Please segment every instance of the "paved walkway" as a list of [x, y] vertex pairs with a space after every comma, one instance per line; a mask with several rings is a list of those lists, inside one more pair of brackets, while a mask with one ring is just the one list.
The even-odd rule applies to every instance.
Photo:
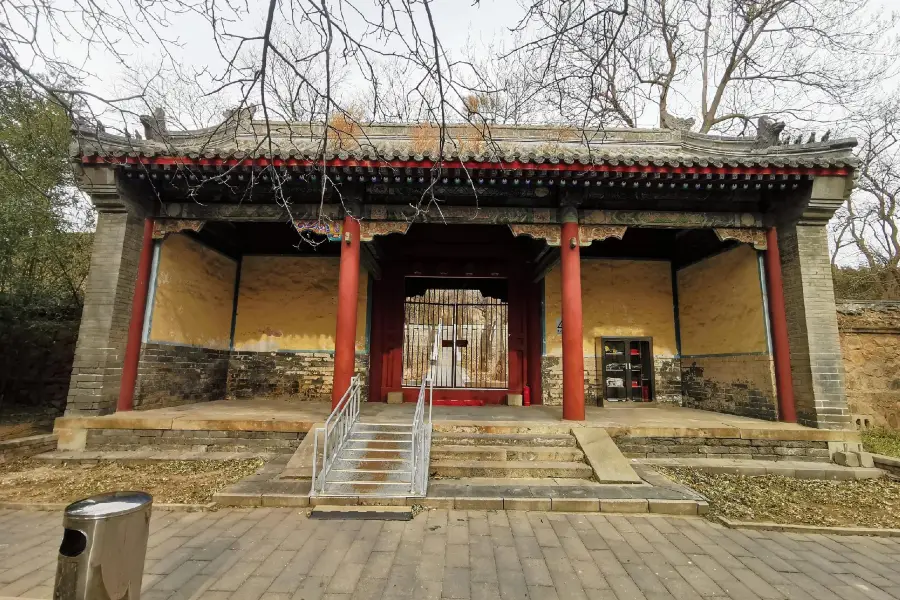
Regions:
[[[155, 512], [146, 566], [143, 600], [196, 599], [284, 600], [405, 598], [524, 599], [570, 599], [649, 600], [706, 598], [852, 600], [900, 598], [900, 539], [787, 534], [728, 530], [700, 519], [616, 515], [432, 510], [410, 522], [314, 521], [291, 509], [225, 510], [207, 513]], [[51, 598], [56, 549], [61, 533], [59, 514], [0, 510], [0, 597]]]

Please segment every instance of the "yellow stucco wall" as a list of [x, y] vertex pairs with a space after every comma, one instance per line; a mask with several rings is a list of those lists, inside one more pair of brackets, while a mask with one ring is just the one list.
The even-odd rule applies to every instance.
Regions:
[[[334, 350], [339, 270], [339, 258], [328, 257], [314, 258], [279, 256], [245, 256], [242, 261], [234, 344], [235, 350], [259, 351]], [[365, 350], [367, 291], [367, 273], [361, 270], [360, 277], [356, 346], [357, 351]]]
[[767, 352], [768, 347], [765, 326], [763, 301], [756, 250], [747, 245], [743, 245], [708, 258], [677, 271], [682, 355], [692, 355]]
[[[582, 293], [585, 355], [594, 355], [594, 338], [604, 336], [652, 337], [654, 354], [658, 356], [674, 356], [676, 352], [671, 272], [670, 262], [664, 261], [649, 261], [598, 259], [581, 260]], [[545, 278], [546, 355], [561, 355], [561, 335], [557, 333], [557, 321], [561, 316], [560, 266], [556, 266]]]
[[184, 234], [170, 234], [162, 243], [160, 248], [149, 341], [191, 345], [214, 349], [229, 349], [229, 344], [237, 263], [235, 261], [203, 245]]

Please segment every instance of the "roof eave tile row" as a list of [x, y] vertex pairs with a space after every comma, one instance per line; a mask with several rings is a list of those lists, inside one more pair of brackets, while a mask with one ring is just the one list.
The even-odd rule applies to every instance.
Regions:
[[[448, 149], [441, 157], [436, 151], [417, 152], [412, 137], [404, 139], [397, 135], [367, 135], [356, 141], [363, 142], [360, 148], [330, 150], [322, 154], [317, 140], [283, 135], [265, 143], [255, 135], [233, 130], [225, 136], [208, 131], [168, 133], [165, 141], [141, 140], [82, 130], [77, 131], [72, 150], [72, 157], [80, 161], [114, 164], [121, 162], [157, 163], [162, 159], [174, 159], [187, 163], [214, 161], [282, 161], [317, 162], [357, 161], [375, 163], [421, 163], [425, 166], [441, 161], [495, 165], [500, 170], [509, 164], [550, 165], [748, 168], [855, 168], [858, 163], [851, 151], [857, 141], [850, 139], [757, 148], [755, 139], [733, 138], [663, 130], [609, 130], [601, 136], [592, 131], [593, 141], [557, 141], [522, 137], [515, 139], [513, 134], [522, 131], [532, 134], [553, 129], [539, 127], [521, 128], [505, 127], [500, 141], [494, 138], [477, 151]], [[403, 126], [375, 126], [396, 133]], [[385, 143], [369, 144], [366, 140]]]

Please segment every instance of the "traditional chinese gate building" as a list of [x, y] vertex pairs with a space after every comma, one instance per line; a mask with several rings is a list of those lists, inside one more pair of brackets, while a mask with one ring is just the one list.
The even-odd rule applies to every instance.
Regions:
[[273, 123], [271, 146], [264, 123], [237, 112], [215, 129], [168, 133], [161, 116], [147, 119], [145, 141], [79, 130], [74, 148], [82, 186], [100, 212], [66, 413], [90, 415], [220, 399], [276, 396], [298, 401], [339, 399], [354, 372], [363, 375], [370, 401], [411, 400], [427, 367], [427, 353], [441, 324], [436, 399], [457, 404], [519, 404], [528, 386], [532, 403], [562, 404], [565, 419], [582, 419], [586, 404], [652, 401], [831, 428], [849, 425], [825, 225], [852, 189], [852, 139], [782, 146], [764, 122], [759, 139], [731, 138], [664, 130], [575, 131], [549, 127], [492, 127], [487, 141], [467, 128], [450, 129], [443, 162], [435, 154], [438, 129], [427, 125], [375, 125], [336, 139], [323, 157], [318, 150], [321, 134], [307, 125]]

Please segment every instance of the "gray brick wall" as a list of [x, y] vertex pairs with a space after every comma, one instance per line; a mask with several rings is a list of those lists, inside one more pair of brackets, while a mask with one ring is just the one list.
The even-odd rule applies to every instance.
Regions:
[[[332, 352], [253, 352], [239, 351], [231, 354], [228, 372], [227, 394], [231, 398], [272, 397], [306, 401], [330, 401], [333, 382], [334, 356]], [[355, 358], [355, 374], [362, 376], [362, 398], [367, 397], [368, 356], [357, 354]]]
[[851, 426], [844, 385], [844, 370], [840, 346], [826, 228], [824, 222], [801, 222], [797, 224], [780, 225], [778, 229], [779, 245], [782, 265], [793, 384], [798, 421], [805, 425], [829, 429], [841, 429]]
[[632, 436], [626, 435], [614, 437], [614, 442], [626, 457], [633, 458], [717, 458], [772, 461], [797, 460], [819, 462], [830, 462], [830, 453], [828, 449], [828, 442], [818, 441], [724, 438], [680, 437], [673, 438]]
[[683, 405], [687, 407], [770, 420], [777, 420], [776, 396], [773, 359], [770, 355], [743, 354], [739, 355], [699, 356], [686, 356], [682, 358]]
[[102, 415], [114, 412], [120, 389], [121, 376], [131, 310], [131, 306], [143, 233], [143, 222], [141, 218], [125, 212], [101, 212], [98, 216], [89, 273], [86, 283], [84, 305], [67, 399], [66, 415]]
[[170, 344], [147, 343], [142, 346], [134, 399], [134, 409], [148, 409], [225, 399], [230, 351]]

